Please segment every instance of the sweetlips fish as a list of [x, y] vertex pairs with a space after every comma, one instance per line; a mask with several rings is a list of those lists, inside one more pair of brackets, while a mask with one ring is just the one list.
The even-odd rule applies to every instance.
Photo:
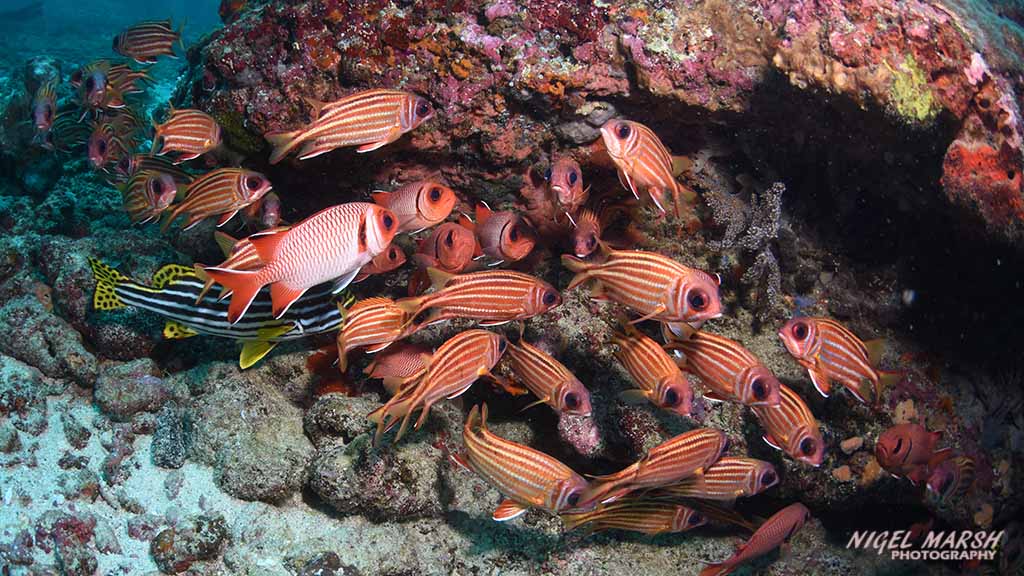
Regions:
[[372, 194], [373, 201], [393, 211], [400, 221], [399, 232], [409, 232], [414, 233], [441, 223], [448, 217], [454, 208], [457, 199], [453, 189], [431, 180], [422, 180], [403, 185], [393, 192], [377, 191]]
[[428, 315], [422, 322], [427, 325], [455, 318], [477, 319], [483, 326], [497, 325], [513, 321], [524, 320], [544, 313], [560, 305], [562, 301], [560, 293], [547, 282], [523, 273], [506, 270], [488, 270], [458, 275], [450, 274], [431, 268], [428, 273], [435, 291], [418, 297], [403, 299], [398, 303], [414, 317], [428, 311]]
[[113, 38], [112, 47], [115, 52], [143, 64], [155, 63], [158, 56], [176, 57], [173, 47], [175, 43], [181, 43], [181, 28], [175, 31], [170, 20], [161, 21], [143, 21], [129, 27]]
[[506, 352], [509, 363], [517, 381], [521, 382], [539, 399], [526, 408], [542, 403], [550, 405], [556, 412], [585, 416], [591, 413], [590, 393], [569, 369], [553, 357], [522, 339], [521, 334], [518, 341], [510, 344]]
[[183, 230], [189, 230], [208, 217], [219, 216], [217, 227], [223, 226], [241, 210], [253, 203], [259, 201], [272, 187], [271, 182], [262, 174], [250, 170], [238, 168], [220, 168], [207, 173], [197, 178], [187, 187], [185, 200], [176, 205], [162, 225], [161, 232], [166, 231], [177, 218], [186, 213], [188, 217]]
[[673, 158], [656, 134], [648, 127], [637, 122], [620, 119], [611, 119], [604, 124], [600, 130], [603, 142], [608, 153], [618, 170], [620, 183], [638, 199], [640, 190], [647, 191], [655, 204], [664, 214], [665, 196], [670, 193], [674, 201], [676, 216], [680, 213], [680, 197], [690, 204], [696, 200], [695, 192], [679, 183], [674, 176]]
[[218, 147], [221, 142], [221, 128], [213, 117], [199, 110], [191, 109], [176, 109], [171, 107], [166, 121], [160, 125], [153, 120], [154, 132], [152, 143], [152, 153], [158, 155], [173, 153], [177, 154], [174, 164], [192, 160]]
[[94, 310], [119, 310], [130, 306], [153, 312], [167, 319], [163, 332], [165, 339], [180, 339], [202, 334], [234, 339], [243, 342], [239, 363], [241, 368], [248, 368], [264, 357], [280, 342], [335, 331], [341, 326], [344, 309], [356, 300], [350, 293], [335, 295], [330, 284], [319, 285], [308, 292], [282, 318], [272, 316], [269, 290], [263, 290], [257, 295], [245, 320], [234, 324], [228, 321], [228, 304], [207, 295], [197, 302], [197, 296], [203, 289], [203, 282], [190, 267], [174, 264], [159, 268], [149, 285], [133, 281], [108, 265], [92, 257], [89, 261], [96, 283], [93, 304]]
[[416, 332], [422, 325], [413, 322], [413, 315], [390, 299], [383, 297], [372, 297], [360, 300], [347, 309], [342, 327], [337, 336], [337, 340], [339, 368], [343, 374], [347, 369], [347, 356], [350, 351], [362, 347], [369, 353], [375, 353]]
[[397, 230], [397, 219], [391, 211], [373, 204], [356, 202], [329, 207], [286, 229], [258, 233], [248, 237], [264, 266], [256, 270], [248, 271], [209, 267], [204, 269], [208, 276], [232, 291], [229, 320], [236, 323], [243, 315], [262, 286], [270, 284], [275, 316], [281, 316], [306, 290], [320, 283], [334, 280], [338, 291], [347, 286], [363, 266], [388, 247]]
[[567, 530], [572, 530], [582, 526], [589, 534], [615, 529], [637, 532], [650, 535], [684, 532], [705, 525], [708, 519], [703, 514], [683, 504], [661, 499], [641, 497], [637, 498], [629, 497], [598, 507], [592, 511], [562, 514], [561, 518]]
[[893, 426], [882, 433], [875, 444], [875, 456], [881, 466], [892, 475], [909, 479], [914, 484], [925, 482], [937, 466], [952, 455], [952, 451], [948, 448], [937, 450], [937, 445], [942, 436], [942, 431], [930, 432], [920, 424], [906, 423]]
[[754, 533], [748, 541], [741, 545], [731, 557], [721, 563], [711, 563], [700, 572], [700, 576], [723, 576], [732, 572], [739, 565], [764, 555], [770, 552], [791, 539], [794, 534], [801, 529], [804, 524], [811, 516], [809, 511], [802, 503], [794, 503], [777, 512], [762, 524]]
[[765, 431], [763, 438], [769, 445], [786, 453], [791, 457], [816, 467], [822, 463], [824, 458], [824, 443], [817, 421], [802, 398], [787, 386], [779, 384], [780, 403], [776, 406], [756, 405], [751, 407]]
[[648, 401], [658, 407], [684, 416], [690, 414], [692, 403], [692, 391], [688, 382], [668, 353], [656, 342], [638, 330], [631, 324], [625, 323], [623, 332], [614, 332], [611, 341], [616, 347], [615, 357], [626, 369], [638, 387], [638, 390], [628, 390], [620, 395], [625, 401]]
[[406, 261], [405, 252], [398, 246], [392, 244], [384, 251], [372, 259], [370, 263], [363, 267], [353, 281], [355, 283], [360, 282], [373, 275], [383, 274], [394, 270], [402, 266]]
[[395, 141], [404, 134], [413, 130], [434, 115], [434, 108], [426, 99], [410, 92], [386, 89], [372, 89], [356, 93], [331, 103], [324, 103], [306, 99], [313, 111], [314, 120], [304, 128], [292, 131], [267, 133], [265, 137], [274, 148], [270, 158], [271, 165], [278, 163], [299, 145], [305, 144], [299, 152], [299, 160], [305, 160], [341, 147], [356, 146], [359, 153], [369, 152]]
[[570, 468], [555, 458], [527, 446], [504, 439], [490, 432], [487, 427], [487, 404], [482, 407], [476, 406], [472, 408], [465, 422], [463, 433], [463, 442], [466, 448], [465, 455], [454, 458], [457, 463], [474, 472], [508, 498], [493, 511], [492, 518], [496, 521], [503, 522], [516, 518], [530, 508], [539, 508], [555, 514], [564, 513], [576, 509], [587, 486], [587, 482]]
[[708, 500], [731, 502], [738, 498], [754, 496], [778, 484], [780, 478], [773, 465], [768, 462], [750, 458], [725, 456], [707, 468], [702, 474], [691, 476], [678, 483], [661, 488], [658, 494], [676, 497], [687, 497]]
[[537, 241], [536, 233], [528, 221], [514, 211], [493, 211], [484, 202], [477, 204], [475, 213], [476, 221], [474, 222], [464, 215], [460, 219], [460, 224], [474, 232], [482, 254], [492, 260], [491, 265], [496, 266], [506, 261], [515, 262], [523, 259], [533, 250]]

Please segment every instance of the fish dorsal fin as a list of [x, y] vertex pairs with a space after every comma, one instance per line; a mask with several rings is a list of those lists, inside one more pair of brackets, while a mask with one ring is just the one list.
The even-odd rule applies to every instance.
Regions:
[[520, 504], [510, 499], [506, 499], [495, 509], [492, 515], [493, 520], [500, 522], [510, 521], [526, 512], [527, 508]]
[[278, 230], [276, 229], [251, 235], [248, 239], [252, 244], [262, 262], [268, 263], [274, 260], [280, 246], [281, 241], [285, 238], [287, 230]]
[[226, 233], [219, 231], [215, 231], [214, 236], [215, 240], [225, 257], [230, 257], [238, 240]]
[[164, 338], [169, 340], [184, 339], [195, 336], [199, 333], [187, 326], [177, 321], [170, 320], [165, 323], [163, 331]]
[[873, 367], [877, 368], [879, 365], [885, 351], [886, 341], [883, 339], [875, 339], [863, 343], [867, 352], [869, 364]]
[[427, 268], [427, 273], [430, 280], [432, 289], [438, 291], [445, 287], [449, 281], [456, 277], [457, 275], [446, 272], [434, 267]]
[[646, 392], [638, 389], [630, 389], [623, 391], [618, 395], [619, 399], [628, 404], [643, 404], [648, 402], [649, 398]]
[[126, 303], [116, 294], [115, 287], [120, 283], [130, 280], [112, 267], [95, 258], [88, 258], [96, 283], [96, 287], [93, 298], [93, 309], [98, 310], [114, 310], [126, 307]]
[[318, 119], [320, 116], [323, 108], [328, 104], [324, 102], [310, 97], [303, 97], [303, 100], [310, 106], [311, 110], [311, 117], [314, 119]]
[[194, 268], [187, 266], [176, 264], [168, 264], [157, 270], [152, 279], [152, 286], [157, 289], [161, 289], [178, 280], [184, 278], [195, 278], [196, 274]]

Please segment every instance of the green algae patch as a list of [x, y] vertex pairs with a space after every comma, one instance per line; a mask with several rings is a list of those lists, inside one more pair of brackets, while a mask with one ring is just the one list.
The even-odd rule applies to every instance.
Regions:
[[926, 72], [919, 67], [912, 55], [908, 54], [901, 65], [896, 68], [891, 67], [888, 62], [883, 62], [892, 74], [893, 78], [890, 94], [890, 103], [899, 116], [910, 123], [927, 124], [932, 122], [936, 117], [940, 109], [928, 85]]

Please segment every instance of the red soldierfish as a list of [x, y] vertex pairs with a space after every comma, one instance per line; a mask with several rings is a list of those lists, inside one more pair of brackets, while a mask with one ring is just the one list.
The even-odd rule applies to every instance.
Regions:
[[523, 273], [505, 270], [490, 270], [459, 275], [452, 275], [436, 269], [427, 269], [436, 292], [414, 298], [404, 299], [399, 303], [414, 316], [430, 309], [430, 315], [422, 322], [427, 325], [454, 318], [464, 318], [478, 320], [483, 325], [496, 325], [529, 318], [542, 314], [561, 304], [562, 300], [558, 291], [545, 281]]
[[454, 208], [457, 199], [455, 193], [449, 188], [441, 184], [428, 180], [423, 180], [403, 185], [393, 192], [378, 191], [372, 194], [374, 202], [393, 211], [400, 220], [399, 232], [416, 232], [437, 225], [446, 219]]
[[590, 393], [578, 379], [562, 364], [550, 355], [521, 339], [518, 343], [510, 345], [507, 354], [516, 380], [522, 382], [539, 400], [533, 404], [546, 403], [559, 413], [587, 416], [591, 413]]
[[756, 495], [776, 485], [779, 481], [778, 474], [771, 463], [756, 459], [725, 456], [705, 470], [703, 474], [692, 476], [678, 483], [662, 488], [659, 493], [675, 497], [685, 497], [729, 502], [741, 497], [748, 497]]
[[537, 238], [536, 233], [527, 221], [515, 212], [509, 211], [494, 212], [485, 204], [479, 203], [476, 208], [476, 223], [471, 222], [463, 216], [460, 220], [461, 224], [474, 231], [481, 250], [484, 255], [494, 260], [493, 266], [506, 261], [514, 262], [525, 258], [535, 247]]
[[441, 225], [433, 230], [430, 236], [420, 242], [413, 258], [417, 265], [424, 268], [434, 267], [445, 272], [456, 274], [465, 270], [473, 260], [474, 252], [477, 245], [472, 231], [456, 223], [448, 222]]
[[343, 374], [347, 369], [347, 356], [350, 351], [359, 348], [366, 348], [368, 353], [378, 352], [396, 341], [406, 337], [418, 330], [419, 326], [411, 322], [412, 316], [390, 299], [382, 297], [373, 297], [358, 301], [345, 311], [344, 320], [337, 337], [339, 368]]
[[941, 431], [930, 432], [919, 424], [906, 423], [891, 427], [880, 435], [875, 446], [875, 455], [880, 465], [892, 475], [907, 478], [916, 484], [927, 481], [931, 470], [951, 455], [950, 449], [935, 450], [942, 435]]
[[937, 465], [929, 476], [927, 483], [927, 489], [932, 498], [943, 504], [949, 503], [952, 498], [962, 498], [974, 483], [976, 464], [973, 458], [966, 456], [958, 456], [946, 460]]
[[501, 522], [516, 518], [530, 508], [540, 508], [556, 514], [576, 508], [588, 483], [579, 475], [555, 458], [524, 445], [507, 440], [492, 433], [487, 429], [487, 404], [481, 409], [475, 405], [466, 419], [463, 434], [463, 442], [466, 448], [466, 456], [456, 460], [482, 477], [485, 481], [507, 497], [491, 515], [494, 520]]
[[650, 535], [684, 532], [706, 524], [708, 518], [692, 508], [670, 501], [645, 498], [627, 498], [597, 508], [588, 512], [562, 514], [561, 517], [568, 531], [583, 526], [590, 534], [615, 529], [637, 532]]
[[877, 370], [884, 346], [883, 340], [863, 342], [841, 324], [829, 318], [798, 317], [788, 321], [778, 333], [788, 351], [808, 372], [815, 387], [822, 396], [828, 397], [831, 389], [831, 382], [836, 381], [842, 384], [862, 403], [869, 403], [872, 393], [865, 384], [869, 381], [873, 386], [874, 405], [880, 405], [883, 388], [899, 381], [899, 374]]
[[619, 395], [628, 400], [646, 400], [658, 407], [682, 415], [690, 415], [692, 400], [692, 391], [685, 377], [669, 354], [656, 342], [629, 324], [625, 324], [625, 333], [614, 333], [610, 341], [618, 347], [615, 356], [631, 375], [640, 390], [629, 390]]
[[373, 89], [353, 94], [332, 103], [310, 102], [315, 120], [304, 128], [289, 132], [268, 133], [265, 137], [274, 148], [270, 158], [270, 164], [276, 164], [302, 143], [306, 144], [299, 152], [299, 159], [303, 160], [320, 155], [340, 147], [359, 146], [356, 151], [362, 153], [372, 151], [396, 140], [405, 133], [413, 130], [435, 114], [433, 108], [427, 100], [415, 94], [397, 90]]
[[824, 442], [820, 432], [818, 423], [804, 401], [791, 388], [780, 384], [780, 403], [776, 406], [755, 405], [751, 407], [765, 431], [763, 438], [769, 445], [783, 451], [791, 457], [817, 467], [824, 461]]
[[181, 41], [181, 30], [174, 31], [170, 20], [163, 21], [144, 21], [127, 28], [113, 39], [112, 47], [115, 52], [143, 64], [155, 63], [158, 56], [165, 56], [176, 57], [173, 48], [174, 43]]
[[562, 157], [557, 160], [546, 170], [544, 175], [549, 187], [552, 199], [564, 212], [569, 219], [575, 223], [574, 216], [581, 205], [587, 201], [589, 189], [584, 188], [581, 168], [578, 162], [570, 157]]
[[794, 503], [777, 512], [762, 524], [746, 543], [742, 544], [730, 558], [720, 563], [711, 563], [700, 572], [700, 576], [723, 576], [730, 573], [739, 565], [769, 553], [784, 543], [789, 541], [811, 516], [809, 511], [802, 503]]
[[402, 266], [406, 261], [406, 257], [404, 251], [400, 248], [392, 244], [388, 249], [374, 257], [369, 264], [363, 267], [353, 281], [355, 283], [361, 282], [370, 276], [386, 273], [394, 270]]
[[124, 145], [116, 135], [111, 124], [96, 122], [88, 141], [87, 148], [89, 160], [95, 169], [106, 171], [108, 165], [115, 163], [125, 154]]
[[205, 268], [206, 274], [233, 292], [228, 314], [230, 323], [236, 323], [243, 315], [261, 288], [270, 283], [274, 315], [279, 318], [308, 288], [337, 278], [337, 290], [344, 288], [365, 264], [388, 247], [397, 230], [397, 218], [388, 210], [370, 203], [348, 203], [327, 208], [309, 217], [287, 230], [262, 232], [248, 237], [265, 265], [256, 271], [239, 271], [216, 268]]
[[125, 209], [133, 223], [145, 223], [158, 218], [163, 211], [174, 201], [178, 191], [178, 185], [170, 174], [155, 172], [143, 171], [135, 173], [129, 181], [121, 187]]
[[613, 119], [605, 123], [601, 129], [602, 138], [609, 155], [618, 169], [620, 183], [638, 199], [640, 190], [646, 190], [659, 209], [665, 213], [665, 193], [670, 193], [675, 204], [677, 216], [680, 211], [679, 198], [681, 194], [687, 202], [692, 203], [696, 198], [696, 193], [679, 183], [674, 177], [672, 157], [656, 134], [649, 128], [639, 123], [627, 120]]
[[207, 173], [193, 181], [188, 187], [184, 201], [176, 206], [162, 226], [162, 231], [166, 230], [177, 217], [187, 213], [188, 217], [184, 230], [192, 228], [206, 218], [219, 215], [217, 226], [223, 226], [240, 210], [259, 200], [271, 189], [272, 185], [264, 175], [250, 170], [234, 168], [222, 168]]
[[595, 282], [591, 297], [596, 299], [614, 301], [641, 314], [641, 318], [631, 321], [634, 323], [649, 319], [673, 322], [697, 322], [718, 317], [722, 312], [717, 278], [697, 269], [686, 267], [665, 256], [652, 252], [632, 250], [606, 250], [604, 263], [589, 263], [570, 255], [562, 255], [562, 264], [577, 274], [569, 284], [567, 291], [591, 279]]
[[154, 123], [153, 152], [158, 155], [162, 155], [172, 152], [179, 154], [174, 163], [177, 164], [194, 159], [220, 145], [221, 141], [221, 128], [215, 119], [202, 111], [190, 109], [177, 110], [172, 107], [166, 121], [162, 124]]

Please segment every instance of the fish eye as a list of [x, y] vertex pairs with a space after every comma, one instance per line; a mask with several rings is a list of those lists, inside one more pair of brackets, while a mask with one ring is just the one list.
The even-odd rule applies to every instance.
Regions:
[[546, 180], [550, 180], [552, 175], [552, 170], [550, 167], [545, 170], [544, 175], [544, 179]]
[[567, 503], [570, 507], [574, 507], [578, 505], [580, 498], [580, 492], [571, 492], [567, 498]]
[[429, 115], [431, 111], [431, 106], [426, 100], [420, 99], [417, 105], [416, 110], [416, 114], [420, 117], [425, 117]]
[[398, 259], [399, 258], [397, 249], [395, 247], [391, 247], [389, 251], [389, 259], [393, 261]]
[[107, 148], [107, 142], [104, 140], [99, 140], [97, 147], [100, 154], [104, 154], [106, 152]]
[[751, 387], [755, 399], [762, 400], [766, 397], [767, 393], [767, 388], [762, 379], [757, 377], [752, 383]]
[[576, 171], [570, 171], [569, 176], [569, 183], [573, 185], [577, 183], [578, 179], [578, 175]]
[[445, 236], [444, 241], [445, 246], [449, 247], [449, 248], [453, 247], [454, 241], [454, 232], [450, 230]]
[[894, 448], [894, 453], [899, 453], [901, 449], [903, 441], [902, 438], [898, 438], [896, 443], [895, 450]]
[[547, 291], [543, 296], [542, 300], [545, 306], [553, 306], [557, 302], [558, 298], [557, 294], [551, 291]]
[[260, 177], [254, 176], [250, 176], [246, 178], [245, 183], [246, 187], [250, 190], [256, 190], [261, 187], [262, 181]]
[[695, 526], [704, 522], [704, 517], [699, 513], [694, 512], [690, 516], [688, 522], [689, 526]]
[[596, 246], [597, 242], [597, 240], [595, 236], [591, 235], [586, 242], [586, 245], [589, 250], [593, 250]]
[[91, 76], [86, 80], [85, 85], [87, 91], [92, 91], [95, 87], [95, 81], [94, 77]]
[[437, 202], [441, 199], [442, 191], [437, 187], [433, 187], [429, 193], [429, 199], [433, 202]]
[[571, 392], [565, 395], [564, 402], [566, 407], [570, 409], [574, 409], [578, 408], [580, 403], [578, 397], [576, 393]]
[[155, 194], [160, 195], [163, 191], [163, 181], [159, 178], [152, 178], [151, 181], [151, 186]]
[[625, 123], [620, 123], [617, 128], [616, 131], [617, 136], [622, 139], [628, 138], [631, 133], [631, 129], [629, 125]]
[[801, 452], [805, 455], [812, 455], [815, 451], [816, 447], [816, 443], [813, 439], [809, 438], [804, 438], [801, 442], [799, 447]]
[[803, 322], [799, 322], [794, 325], [792, 329], [792, 333], [796, 340], [801, 341], [807, 338], [809, 331], [807, 324]]
[[499, 354], [503, 354], [506, 350], [507, 346], [507, 341], [503, 338], [501, 338], [499, 342], [498, 348]]
[[761, 480], [761, 484], [764, 486], [769, 486], [773, 484], [777, 481], [777, 476], [775, 472], [771, 470], [768, 470], [762, 475]]
[[383, 226], [386, 230], [390, 230], [394, 225], [394, 221], [393, 217], [389, 214], [385, 214], [382, 219]]
[[679, 403], [680, 399], [678, 392], [673, 388], [668, 388], [665, 394], [664, 401], [665, 406], [671, 407], [675, 406]]
[[514, 226], [510, 228], [509, 239], [514, 242], [518, 240], [520, 235], [518, 226]]
[[703, 291], [694, 289], [690, 292], [687, 297], [688, 302], [692, 309], [696, 311], [700, 311], [705, 309], [708, 306], [709, 300]]

